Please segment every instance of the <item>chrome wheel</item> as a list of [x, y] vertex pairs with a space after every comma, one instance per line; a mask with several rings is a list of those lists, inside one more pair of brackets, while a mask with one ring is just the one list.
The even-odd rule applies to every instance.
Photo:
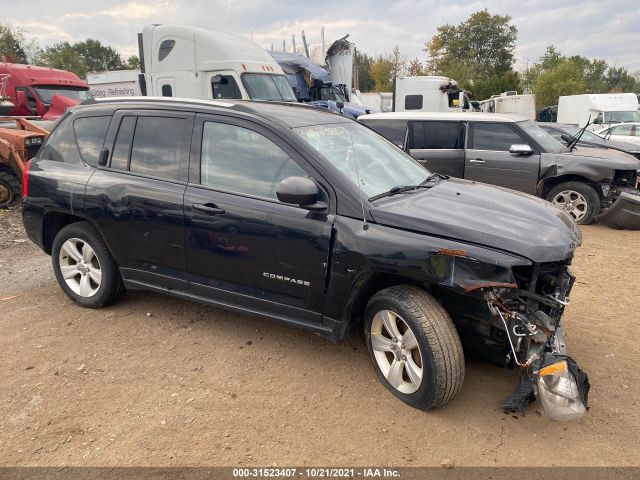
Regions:
[[389, 384], [402, 393], [411, 394], [417, 391], [422, 383], [423, 375], [423, 361], [421, 352], [414, 333], [406, 322], [397, 314], [390, 310], [381, 310], [373, 317], [371, 327], [371, 345], [377, 365]]
[[59, 258], [60, 271], [64, 280], [71, 290], [79, 296], [87, 298], [96, 294], [102, 282], [102, 273], [100, 263], [93, 248], [85, 241], [77, 238], [72, 238], [65, 241], [60, 249]]
[[558, 207], [563, 209], [569, 213], [577, 222], [581, 220], [588, 214], [588, 204], [586, 198], [579, 192], [572, 190], [564, 190], [555, 195], [552, 200], [552, 203]]

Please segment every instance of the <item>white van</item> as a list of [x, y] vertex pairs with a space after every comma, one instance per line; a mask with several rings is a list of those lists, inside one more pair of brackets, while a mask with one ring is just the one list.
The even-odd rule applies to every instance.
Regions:
[[535, 95], [531, 94], [522, 94], [518, 95], [516, 91], [510, 91], [495, 95], [489, 99], [479, 102], [480, 110], [489, 113], [500, 113], [517, 114], [532, 121], [536, 121]]

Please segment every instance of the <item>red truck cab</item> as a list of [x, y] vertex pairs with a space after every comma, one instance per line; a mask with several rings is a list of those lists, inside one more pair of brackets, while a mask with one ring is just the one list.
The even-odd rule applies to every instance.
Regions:
[[72, 106], [92, 97], [88, 84], [73, 73], [48, 67], [10, 63], [3, 61], [0, 65], [0, 75], [9, 74], [6, 87], [7, 98], [16, 106], [7, 114], [15, 116], [37, 116], [46, 119], [53, 119], [63, 114], [66, 107]]

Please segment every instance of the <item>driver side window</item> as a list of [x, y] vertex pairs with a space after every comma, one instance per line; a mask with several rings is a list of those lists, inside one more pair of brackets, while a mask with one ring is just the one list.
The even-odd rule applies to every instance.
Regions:
[[201, 158], [200, 184], [226, 191], [277, 200], [276, 189], [277, 184], [286, 178], [294, 176], [309, 176], [288, 154], [266, 137], [254, 131], [240, 126], [214, 122], [204, 122]]

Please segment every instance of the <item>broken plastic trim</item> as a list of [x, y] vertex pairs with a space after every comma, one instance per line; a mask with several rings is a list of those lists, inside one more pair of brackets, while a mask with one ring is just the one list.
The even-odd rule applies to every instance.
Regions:
[[640, 230], [640, 196], [631, 194], [626, 192], [622, 192], [612, 205], [595, 219], [599, 222], [612, 228], [621, 229]]

